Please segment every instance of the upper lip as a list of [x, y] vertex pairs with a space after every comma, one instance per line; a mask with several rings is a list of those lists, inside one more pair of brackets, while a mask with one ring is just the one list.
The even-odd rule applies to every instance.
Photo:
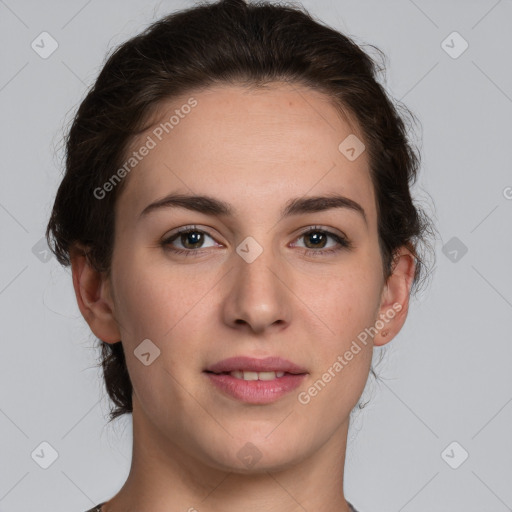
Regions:
[[295, 374], [302, 374], [307, 373], [306, 369], [288, 360], [279, 357], [273, 356], [260, 359], [243, 356], [239, 356], [222, 360], [206, 368], [205, 371], [217, 373], [229, 372], [239, 370], [244, 370], [258, 372], [273, 371], [277, 372], [280, 371]]

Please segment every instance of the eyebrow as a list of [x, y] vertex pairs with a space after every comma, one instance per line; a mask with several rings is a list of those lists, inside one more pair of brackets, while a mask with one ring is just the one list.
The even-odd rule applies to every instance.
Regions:
[[[164, 208], [183, 208], [205, 214], [217, 216], [234, 216], [236, 212], [234, 208], [228, 203], [210, 196], [202, 195], [197, 195], [177, 194], [171, 193], [163, 198], [146, 206], [140, 214], [139, 219], [146, 216], [151, 212]], [[333, 194], [326, 196], [316, 196], [300, 197], [289, 200], [281, 212], [280, 220], [295, 215], [319, 212], [337, 208], [345, 208], [359, 213], [362, 217], [367, 226], [368, 223], [365, 211], [361, 205], [355, 201], [342, 195]]]

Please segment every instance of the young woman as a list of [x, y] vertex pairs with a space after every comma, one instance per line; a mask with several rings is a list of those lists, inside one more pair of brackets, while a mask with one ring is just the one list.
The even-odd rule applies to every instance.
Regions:
[[46, 237], [60, 263], [71, 266], [78, 307], [101, 345], [105, 384], [113, 403], [110, 421], [124, 414], [133, 415], [133, 455], [129, 477], [119, 493], [92, 510], [106, 512], [151, 511], [286, 511], [349, 512], [357, 509], [345, 499], [343, 488], [344, 465], [350, 414], [357, 404], [370, 374], [373, 348], [390, 342], [405, 323], [411, 292], [425, 271], [418, 245], [425, 242], [430, 221], [413, 203], [409, 188], [416, 177], [419, 159], [408, 141], [405, 123], [378, 82], [374, 61], [346, 36], [314, 20], [304, 9], [261, 3], [247, 6], [242, 0], [225, 0], [168, 15], [113, 52], [77, 113], [67, 139], [66, 173], [58, 190]]

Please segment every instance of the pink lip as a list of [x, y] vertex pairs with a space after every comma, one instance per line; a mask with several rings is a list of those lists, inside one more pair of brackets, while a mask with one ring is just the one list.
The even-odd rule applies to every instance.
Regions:
[[307, 370], [295, 364], [288, 360], [278, 357], [267, 357], [262, 359], [250, 358], [252, 357], [239, 356], [225, 359], [214, 364], [204, 370], [215, 373], [231, 372], [237, 370], [243, 370], [260, 372], [269, 371], [281, 371], [293, 374], [302, 374], [307, 373]]
[[[307, 375], [307, 370], [287, 360], [277, 357], [269, 357], [262, 359], [258, 359], [246, 357], [233, 357], [219, 362], [207, 368], [204, 372], [211, 382], [219, 389], [231, 397], [244, 402], [255, 404], [264, 404], [274, 402], [298, 387]], [[230, 372], [235, 370], [242, 370], [258, 372], [270, 371], [285, 372], [284, 376], [266, 381], [261, 380], [249, 381], [236, 378], [224, 372]]]
[[256, 380], [254, 381], [247, 381], [233, 377], [227, 374], [204, 373], [216, 387], [233, 398], [245, 402], [255, 404], [264, 404], [274, 402], [298, 387], [306, 376], [306, 374], [286, 374], [273, 380], [267, 381]]

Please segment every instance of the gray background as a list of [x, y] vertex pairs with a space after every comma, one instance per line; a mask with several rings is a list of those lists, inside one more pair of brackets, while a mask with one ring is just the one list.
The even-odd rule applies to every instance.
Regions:
[[[310, 0], [302, 3], [311, 13], [360, 42], [377, 45], [389, 57], [384, 85], [394, 98], [402, 100], [421, 120], [423, 166], [415, 191], [418, 202], [434, 215], [441, 237], [436, 246], [437, 267], [429, 286], [413, 301], [405, 327], [386, 349], [385, 361], [376, 368], [383, 380], [366, 388], [369, 405], [356, 416], [349, 437], [345, 483], [346, 497], [362, 512], [499, 512], [512, 510], [512, 342], [509, 328], [512, 316], [511, 232], [512, 208], [511, 136], [512, 102], [512, 2], [508, 0], [449, 1], [403, 0], [389, 1]], [[106, 428], [107, 400], [96, 364], [93, 338], [76, 305], [70, 276], [40, 245], [62, 169], [62, 136], [80, 100], [100, 69], [108, 50], [144, 29], [153, 19], [193, 3], [184, 1], [0, 1], [1, 66], [0, 70], [1, 146], [0, 228], [1, 232], [0, 315], [3, 336], [0, 363], [0, 511], [81, 512], [114, 495], [126, 480], [131, 454], [131, 427], [129, 417]], [[59, 43], [56, 51], [44, 60], [30, 45], [45, 30]], [[454, 59], [442, 42], [456, 30], [470, 46]], [[52, 453], [42, 442], [49, 443], [59, 457], [45, 470], [34, 453]], [[458, 54], [463, 41], [452, 38], [445, 42]], [[459, 464], [464, 450], [470, 455], [456, 470], [449, 466]], [[458, 250], [456, 261], [449, 251]], [[459, 444], [445, 452], [453, 441]]]

